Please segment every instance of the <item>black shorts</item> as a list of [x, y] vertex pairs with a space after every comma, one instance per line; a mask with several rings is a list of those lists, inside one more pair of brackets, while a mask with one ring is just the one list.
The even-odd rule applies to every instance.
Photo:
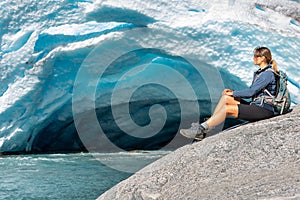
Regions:
[[240, 119], [252, 122], [264, 119], [270, 118], [274, 116], [274, 113], [271, 111], [257, 105], [252, 104], [252, 105], [245, 104], [241, 103], [242, 104], [238, 104], [238, 119]]

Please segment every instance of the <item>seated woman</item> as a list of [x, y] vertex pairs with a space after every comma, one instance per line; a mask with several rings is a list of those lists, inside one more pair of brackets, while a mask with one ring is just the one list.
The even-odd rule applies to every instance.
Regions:
[[[202, 140], [206, 135], [209, 129], [218, 125], [224, 121], [227, 116], [231, 116], [235, 118], [253, 122], [264, 119], [273, 117], [277, 114], [274, 110], [273, 105], [265, 102], [262, 97], [266, 96], [264, 89], [267, 89], [274, 96], [276, 92], [276, 80], [275, 75], [270, 68], [272, 68], [276, 73], [278, 70], [276, 62], [272, 58], [271, 51], [265, 47], [257, 47], [254, 51], [254, 64], [259, 66], [259, 68], [254, 74], [253, 80], [251, 86], [247, 89], [235, 91], [229, 89], [225, 89], [222, 94], [222, 96], [217, 105], [214, 111], [212, 116], [206, 121], [201, 124], [197, 123], [193, 123], [191, 129], [181, 129], [180, 132], [183, 136], [197, 140]], [[240, 98], [252, 98], [251, 102], [248, 103]]]

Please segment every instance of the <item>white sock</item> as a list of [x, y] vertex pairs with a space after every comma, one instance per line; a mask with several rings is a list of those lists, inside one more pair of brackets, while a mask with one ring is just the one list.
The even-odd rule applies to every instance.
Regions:
[[208, 124], [205, 122], [204, 122], [201, 124], [202, 128], [203, 126], [205, 130], [208, 130], [209, 128]]

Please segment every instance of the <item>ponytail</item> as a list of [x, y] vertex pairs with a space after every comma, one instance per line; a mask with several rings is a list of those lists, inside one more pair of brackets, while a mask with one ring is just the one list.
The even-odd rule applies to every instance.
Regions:
[[272, 65], [272, 69], [276, 72], [280, 71], [278, 69], [278, 67], [277, 62], [275, 60], [271, 60], [270, 63]]

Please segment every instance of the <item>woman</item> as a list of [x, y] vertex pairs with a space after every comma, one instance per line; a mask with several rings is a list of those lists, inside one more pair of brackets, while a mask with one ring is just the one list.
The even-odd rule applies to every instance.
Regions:
[[[181, 129], [180, 132], [184, 137], [193, 138], [197, 140], [202, 140], [205, 136], [209, 129], [214, 127], [218, 125], [224, 121], [227, 116], [231, 116], [235, 118], [253, 122], [264, 119], [273, 117], [277, 114], [274, 110], [273, 105], [264, 101], [264, 97], [268, 96], [265, 90], [266, 89], [274, 96], [276, 92], [276, 80], [275, 75], [272, 71], [278, 72], [277, 64], [272, 58], [271, 52], [268, 48], [264, 47], [257, 47], [254, 51], [254, 64], [259, 66], [259, 68], [254, 74], [253, 80], [251, 86], [247, 89], [235, 91], [229, 89], [225, 89], [222, 94], [222, 96], [217, 105], [212, 116], [208, 120], [201, 124], [197, 123], [193, 123], [191, 129]], [[251, 98], [252, 98], [251, 102], [249, 103], [240, 98]]]

